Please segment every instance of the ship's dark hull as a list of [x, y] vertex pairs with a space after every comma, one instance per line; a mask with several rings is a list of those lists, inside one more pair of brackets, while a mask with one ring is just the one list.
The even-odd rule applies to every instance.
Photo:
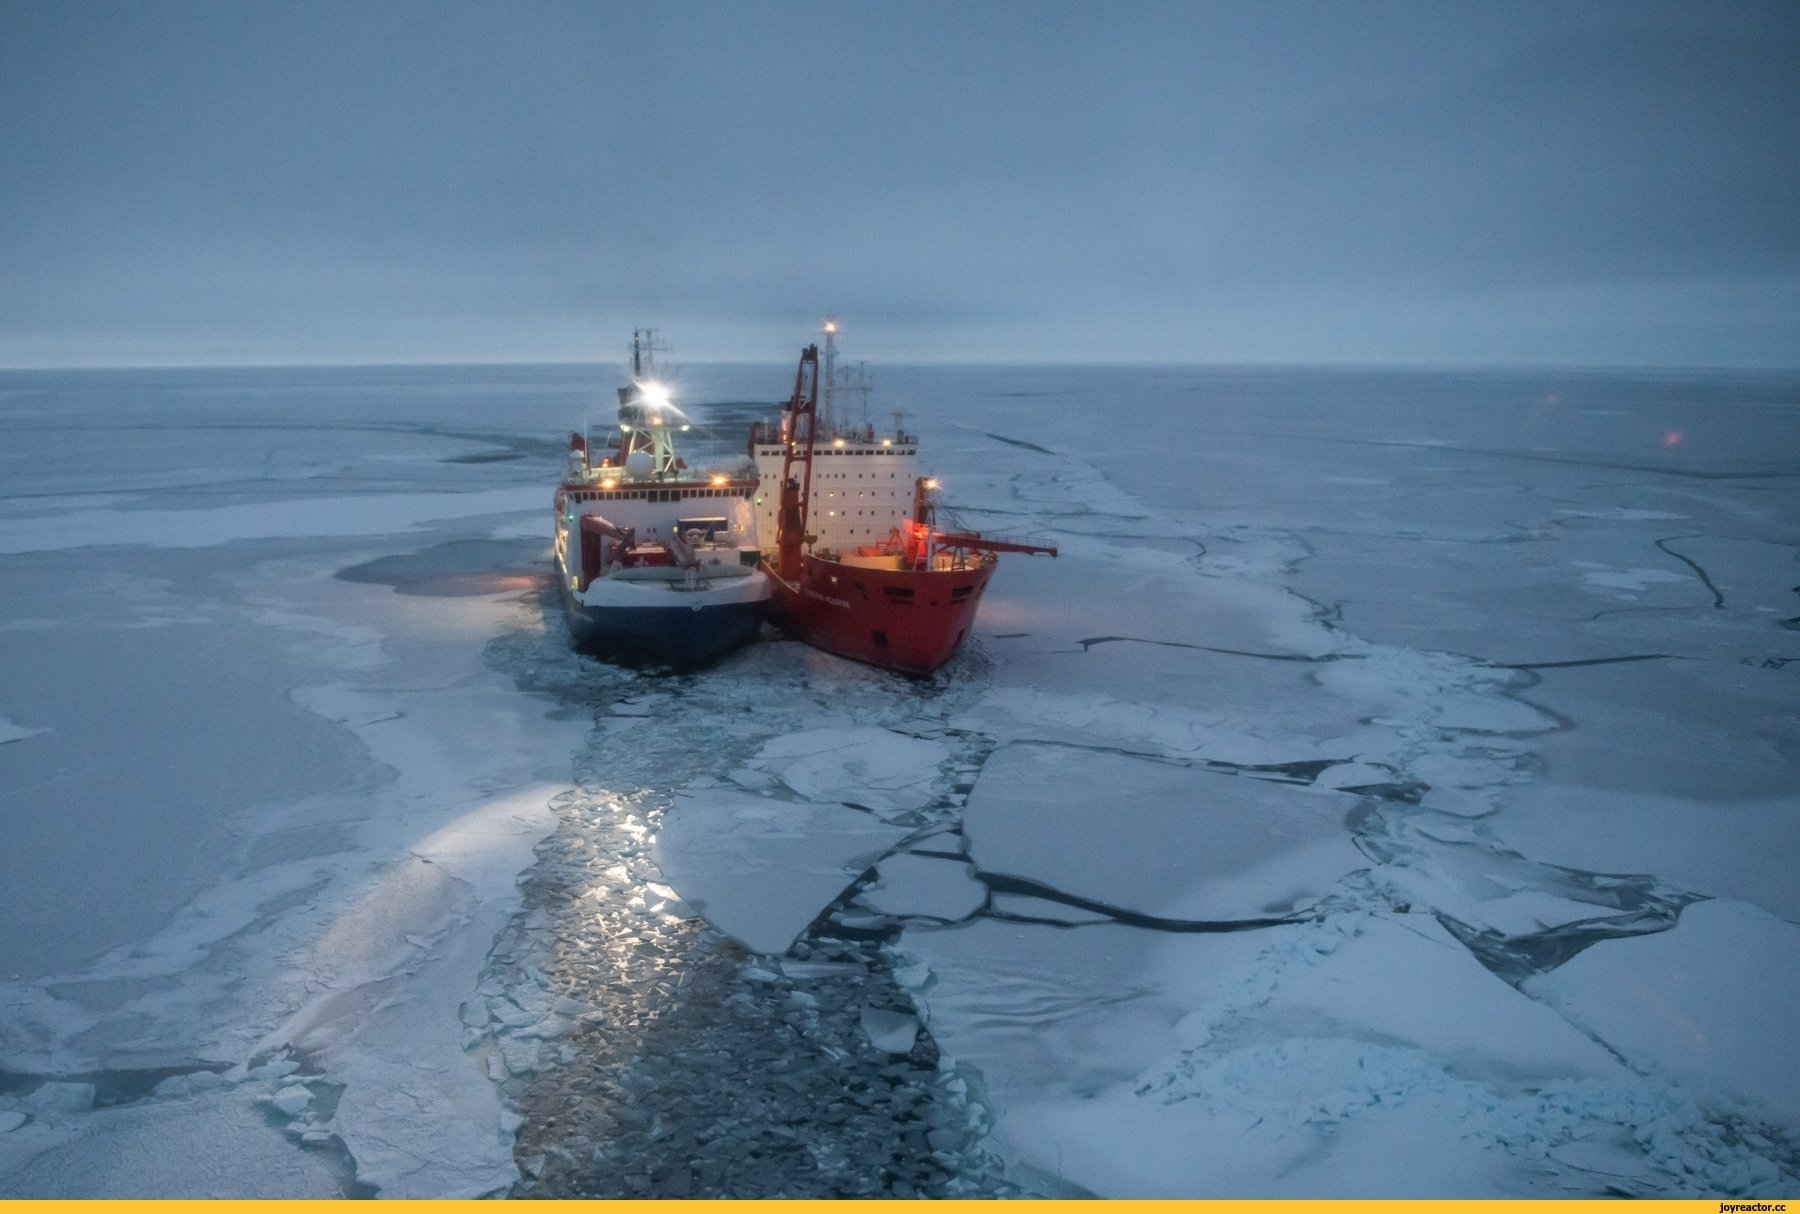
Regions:
[[560, 595], [574, 648], [605, 660], [692, 670], [707, 666], [756, 638], [769, 607], [767, 599], [700, 606], [619, 606], [593, 607], [579, 601], [565, 583]]
[[966, 568], [927, 570], [882, 569], [806, 557], [798, 584], [784, 582], [767, 564], [775, 620], [799, 640], [828, 652], [909, 675], [928, 676], [956, 653], [972, 630], [979, 601], [997, 563], [991, 557], [974, 559]]

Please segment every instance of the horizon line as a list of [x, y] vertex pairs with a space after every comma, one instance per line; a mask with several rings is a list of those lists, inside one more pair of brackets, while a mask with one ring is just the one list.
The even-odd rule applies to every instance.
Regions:
[[[1044, 368], [1349, 371], [1599, 372], [1620, 373], [1669, 372], [1800, 375], [1800, 365], [1642, 363], [1266, 360], [997, 360], [895, 361], [876, 364], [885, 367], [964, 369]], [[295, 371], [457, 368], [610, 367], [618, 361], [588, 359], [428, 360], [389, 360], [124, 363], [0, 364], [0, 374], [291, 370]], [[790, 359], [682, 360], [675, 367], [786, 367]]]

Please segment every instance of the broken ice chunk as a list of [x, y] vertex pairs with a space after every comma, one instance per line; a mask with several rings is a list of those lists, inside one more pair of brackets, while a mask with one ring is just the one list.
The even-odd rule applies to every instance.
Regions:
[[847, 806], [774, 801], [726, 789], [708, 789], [698, 793], [683, 793], [664, 815], [652, 854], [669, 886], [709, 923], [755, 952], [780, 954], [867, 867], [906, 833]]
[[862, 893], [862, 901], [876, 910], [895, 916], [914, 916], [953, 921], [961, 920], [981, 909], [987, 899], [987, 888], [974, 877], [971, 866], [963, 862], [902, 853], [883, 860], [878, 869], [879, 883]]
[[879, 727], [817, 729], [775, 738], [762, 748], [752, 765], [774, 775], [800, 795], [814, 801], [853, 803], [883, 814], [915, 810], [935, 799], [934, 785], [950, 752], [941, 742], [909, 737]]
[[890, 1054], [906, 1054], [911, 1051], [916, 1040], [919, 1025], [916, 1017], [892, 1010], [867, 1006], [861, 1013], [861, 1027], [871, 1043], [878, 1049]]
[[1394, 779], [1394, 773], [1390, 770], [1359, 762], [1343, 762], [1326, 768], [1312, 781], [1315, 788], [1343, 789], [1388, 783]]
[[308, 1107], [312, 1098], [310, 1090], [303, 1085], [295, 1084], [283, 1088], [275, 1094], [272, 1101], [276, 1108], [288, 1117], [296, 1117]]

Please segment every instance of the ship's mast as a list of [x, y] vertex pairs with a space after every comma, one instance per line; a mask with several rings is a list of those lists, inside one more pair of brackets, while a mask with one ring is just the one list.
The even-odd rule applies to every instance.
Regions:
[[836, 373], [835, 368], [837, 352], [835, 338], [838, 326], [835, 320], [828, 319], [823, 323], [824, 345], [823, 391], [822, 413], [823, 429], [827, 436], [836, 435], [838, 428], [838, 420], [835, 410]]
[[658, 373], [655, 362], [656, 354], [670, 352], [670, 347], [656, 337], [658, 330], [652, 328], [634, 329], [632, 339], [632, 379], [656, 378]]
[[620, 467], [626, 467], [632, 454], [641, 450], [651, 455], [651, 476], [662, 477], [677, 471], [679, 462], [674, 450], [673, 431], [680, 423], [681, 413], [669, 400], [668, 388], [658, 380], [656, 354], [668, 352], [668, 347], [656, 339], [656, 329], [633, 330], [631, 350], [631, 383], [619, 389], [619, 439], [617, 456]]

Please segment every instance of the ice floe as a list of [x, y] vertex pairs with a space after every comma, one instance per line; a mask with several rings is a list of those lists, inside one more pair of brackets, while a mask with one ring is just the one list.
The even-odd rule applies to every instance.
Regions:
[[939, 766], [949, 757], [947, 749], [935, 740], [905, 736], [887, 729], [864, 727], [838, 727], [809, 730], [772, 739], [760, 749], [749, 765], [774, 776], [800, 796], [815, 801], [852, 803], [889, 817], [925, 806], [934, 799]]
[[977, 878], [971, 865], [963, 861], [903, 852], [884, 859], [877, 868], [877, 881], [861, 893], [860, 901], [887, 915], [898, 917], [914, 917], [953, 921], [961, 920], [981, 909], [987, 900], [989, 891]]
[[1791, 1139], [1800, 1138], [1800, 1053], [1793, 1048], [1793, 999], [1800, 986], [1800, 927], [1737, 901], [1724, 898], [1688, 905], [1676, 926], [1664, 932], [1596, 943], [1552, 972], [1526, 979], [1524, 989], [1549, 1003], [1639, 1069], [1656, 1078], [1673, 1081], [1705, 1101], [1741, 1104], [1750, 1118], [1770, 1121]]
[[654, 844], [654, 861], [680, 898], [720, 930], [758, 953], [782, 953], [806, 927], [907, 832], [865, 812], [842, 805], [786, 801], [717, 789], [679, 795], [663, 816]]
[[1344, 820], [1357, 800], [1348, 796], [1076, 747], [1018, 743], [994, 752], [970, 796], [964, 818], [970, 856], [985, 875], [1020, 878], [1085, 901], [1170, 920], [1243, 920], [1285, 915], [1313, 903], [1344, 875], [1366, 865]]

